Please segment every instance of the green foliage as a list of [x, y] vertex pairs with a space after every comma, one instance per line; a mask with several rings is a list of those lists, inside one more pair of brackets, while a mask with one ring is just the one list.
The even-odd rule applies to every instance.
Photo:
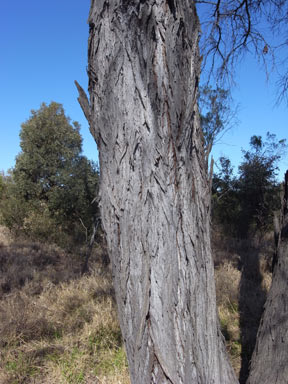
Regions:
[[238, 190], [237, 180], [233, 173], [233, 168], [229, 159], [225, 157], [221, 157], [219, 160], [220, 164], [219, 173], [214, 174], [212, 188], [213, 216], [214, 220], [221, 224], [224, 230], [232, 235], [237, 236], [238, 230], [238, 219], [241, 209]]
[[252, 136], [250, 140], [250, 150], [243, 152], [243, 160], [239, 167], [239, 195], [241, 202], [241, 212], [240, 219], [242, 224], [240, 230], [242, 237], [247, 236], [248, 230], [252, 229], [263, 232], [267, 230], [272, 225], [273, 219], [273, 212], [280, 208], [280, 201], [279, 197], [280, 187], [276, 179], [278, 170], [277, 165], [281, 157], [284, 153], [287, 147], [285, 140], [276, 141], [276, 136], [267, 132], [265, 142], [261, 136]]
[[0, 222], [8, 227], [8, 228], [13, 229], [17, 232], [22, 226], [26, 215], [28, 210], [28, 206], [27, 202], [22, 199], [18, 192], [18, 188], [13, 179], [11, 173], [4, 178], [4, 186], [2, 196], [0, 200]]
[[65, 246], [73, 239], [80, 242], [86, 239], [92, 226], [94, 216], [97, 212], [97, 204], [91, 202], [95, 199], [98, 178], [98, 174], [95, 164], [81, 155], [82, 141], [79, 124], [75, 122], [71, 123], [69, 118], [65, 116], [63, 105], [52, 102], [48, 106], [43, 103], [38, 111], [31, 111], [31, 117], [21, 126], [20, 139], [21, 153], [17, 156], [16, 163], [10, 178], [7, 182], [7, 190], [4, 197], [5, 203], [2, 197], [2, 213], [4, 224], [12, 229], [21, 230], [33, 237], [40, 239], [49, 239]]
[[233, 170], [230, 160], [224, 157], [220, 158], [220, 172], [214, 175], [212, 192], [213, 198], [213, 211], [214, 219], [218, 223], [222, 225], [229, 234], [243, 238], [256, 232], [262, 233], [268, 230], [272, 225], [274, 212], [280, 208], [280, 201], [279, 197], [280, 187], [277, 181], [277, 164], [285, 152], [287, 147], [285, 140], [276, 141], [276, 136], [268, 132], [265, 140], [260, 136], [252, 136], [250, 142], [250, 150], [247, 151], [243, 150], [243, 159], [238, 169], [239, 175], [237, 179], [233, 174]]
[[0, 174], [0, 200], [2, 199], [4, 192], [4, 186], [5, 188], [4, 180], [3, 176]]

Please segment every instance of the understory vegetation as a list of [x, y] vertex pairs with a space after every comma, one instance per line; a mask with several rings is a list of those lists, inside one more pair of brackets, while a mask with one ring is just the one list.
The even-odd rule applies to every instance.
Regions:
[[272, 269], [271, 265], [274, 252], [273, 240], [273, 232], [268, 233], [260, 240], [255, 238], [251, 240], [228, 237], [218, 231], [214, 230], [212, 242], [215, 268], [216, 291], [218, 311], [222, 333], [225, 339], [227, 350], [233, 367], [238, 377], [241, 384], [245, 383], [247, 379], [249, 371], [249, 366], [256, 340], [257, 333], [264, 307], [266, 299], [272, 280]]
[[[0, 384], [30, 383], [50, 383], [77, 384], [82, 383], [123, 384], [130, 383], [126, 358], [117, 317], [110, 271], [102, 262], [104, 250], [96, 246], [91, 256], [89, 273], [81, 275], [81, 255], [68, 253], [57, 246], [16, 239], [11, 234], [5, 227], [1, 227], [0, 236], [0, 256], [1, 260], [0, 297]], [[271, 261], [273, 253], [272, 239], [267, 235], [261, 244], [224, 237], [220, 232], [213, 232], [213, 241], [218, 310], [222, 332], [225, 338], [228, 352], [237, 375], [245, 377], [256, 337], [256, 333], [271, 280]]]
[[97, 246], [92, 255], [89, 275], [81, 276], [81, 263], [78, 255], [68, 254], [56, 246], [17, 240], [10, 236], [6, 228], [1, 227], [0, 244], [1, 271], [0, 328], [0, 384], [32, 383], [63, 384], [93, 383], [97, 382], [105, 384], [128, 383], [129, 379], [126, 358], [116, 314], [115, 304], [109, 269], [104, 269], [101, 261], [101, 251]]

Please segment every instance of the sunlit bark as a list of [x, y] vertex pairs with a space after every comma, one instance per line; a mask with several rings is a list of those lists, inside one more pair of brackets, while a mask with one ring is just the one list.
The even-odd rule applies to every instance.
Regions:
[[100, 186], [100, 203], [103, 226], [107, 236], [120, 322], [127, 353], [132, 384], [152, 384], [173, 383], [232, 384], [237, 382], [227, 359], [218, 325], [210, 241], [209, 214], [209, 185], [196, 100], [200, 70], [200, 60], [198, 47], [199, 23], [193, 1], [140, 1], [92, 1], [89, 19], [90, 29], [88, 66], [90, 103], [80, 89], [80, 102], [90, 123], [91, 131], [98, 145], [101, 175]]

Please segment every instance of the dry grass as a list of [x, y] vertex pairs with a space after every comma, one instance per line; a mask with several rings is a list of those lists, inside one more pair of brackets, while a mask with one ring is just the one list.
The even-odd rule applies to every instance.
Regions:
[[[5, 229], [0, 229], [0, 384], [59, 384], [130, 384], [126, 358], [117, 318], [110, 275], [106, 273], [91, 259], [95, 269], [89, 275], [81, 277], [79, 273], [81, 266], [78, 257], [64, 252], [58, 247], [23, 241], [14, 241]], [[243, 357], [243, 333], [252, 340], [255, 334], [255, 314], [252, 310], [256, 309], [257, 316], [261, 315], [262, 305], [258, 295], [268, 291], [271, 281], [271, 274], [269, 270], [269, 260], [271, 252], [268, 246], [257, 247], [246, 242], [240, 242], [232, 239], [228, 240], [221, 237], [214, 239], [217, 302], [221, 328], [226, 340], [227, 349], [234, 369], [239, 374]], [[241, 297], [245, 299], [245, 308], [241, 302]]]
[[240, 329], [239, 302], [239, 289], [241, 274], [230, 262], [226, 262], [215, 269], [216, 291], [218, 312], [220, 321], [221, 329], [226, 341], [226, 346], [233, 367], [237, 375], [239, 376], [241, 365], [241, 352]]
[[23, 289], [29, 290], [28, 295], [39, 294], [46, 281], [50, 281], [55, 284], [75, 278], [79, 276], [80, 264], [78, 260], [72, 260], [73, 255], [68, 255], [58, 247], [53, 245], [42, 245], [36, 242], [18, 241], [5, 246], [0, 246], [0, 298], [7, 294], [12, 293], [16, 290]]
[[267, 294], [271, 284], [271, 263], [273, 252], [273, 235], [269, 234], [261, 239], [240, 240], [227, 238], [221, 233], [214, 232], [213, 241], [214, 252], [217, 301], [219, 315], [222, 332], [225, 338], [228, 351], [232, 364], [239, 378], [241, 383], [245, 383], [249, 370], [249, 366], [256, 339], [257, 332]]
[[95, 382], [108, 384], [117, 383], [125, 384], [129, 383], [127, 364], [116, 314], [110, 279], [94, 272], [90, 276], [58, 285], [48, 284], [38, 297], [32, 297], [23, 292], [13, 293], [0, 302], [0, 337], [1, 343], [0, 384], [30, 383], [54, 383], [73, 384]]
[[8, 246], [12, 241], [12, 237], [9, 231], [6, 227], [0, 225], [0, 247], [3, 246]]
[[125, 384], [130, 383], [125, 352], [116, 313], [113, 290], [109, 273], [104, 274], [102, 266], [94, 262], [95, 258], [90, 261], [95, 265], [89, 276], [80, 276], [81, 264], [79, 256], [65, 253], [58, 247], [23, 240], [13, 241], [8, 232], [1, 227], [0, 235], [0, 384], [40, 384], [78, 384], [82, 383]]

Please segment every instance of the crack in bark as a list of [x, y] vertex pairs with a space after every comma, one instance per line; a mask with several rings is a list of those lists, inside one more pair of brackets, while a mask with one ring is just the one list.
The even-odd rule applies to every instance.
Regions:
[[118, 73], [118, 75], [117, 79], [115, 83], [115, 85], [116, 87], [119, 81], [121, 75], [123, 78], [123, 62]]
[[[165, 384], [180, 384], [174, 382], [170, 379], [159, 359], [154, 349], [154, 362], [152, 370], [151, 384], [159, 384], [162, 382], [163, 378], [166, 380]], [[160, 372], [156, 370], [158, 370], [159, 368]], [[156, 361], [156, 365], [155, 363]]]
[[175, 20], [176, 20], [176, 10], [175, 1], [173, 0], [167, 0], [168, 5], [171, 13], [172, 13]]
[[144, 102], [140, 91], [138, 87], [136, 85], [136, 88], [135, 88], [137, 92], [142, 105], [144, 110], [146, 111], [146, 107]]
[[119, 166], [120, 166], [124, 158], [127, 153], [127, 152], [129, 145], [127, 142], [125, 146], [124, 152], [121, 157], [119, 162]]
[[143, 125], [143, 127], [144, 125], [149, 133], [151, 132], [151, 129], [149, 125], [145, 119], [145, 121]]
[[159, 186], [161, 190], [164, 194], [166, 194], [166, 190], [164, 188], [161, 184], [159, 180], [155, 174], [153, 176], [156, 182]]

